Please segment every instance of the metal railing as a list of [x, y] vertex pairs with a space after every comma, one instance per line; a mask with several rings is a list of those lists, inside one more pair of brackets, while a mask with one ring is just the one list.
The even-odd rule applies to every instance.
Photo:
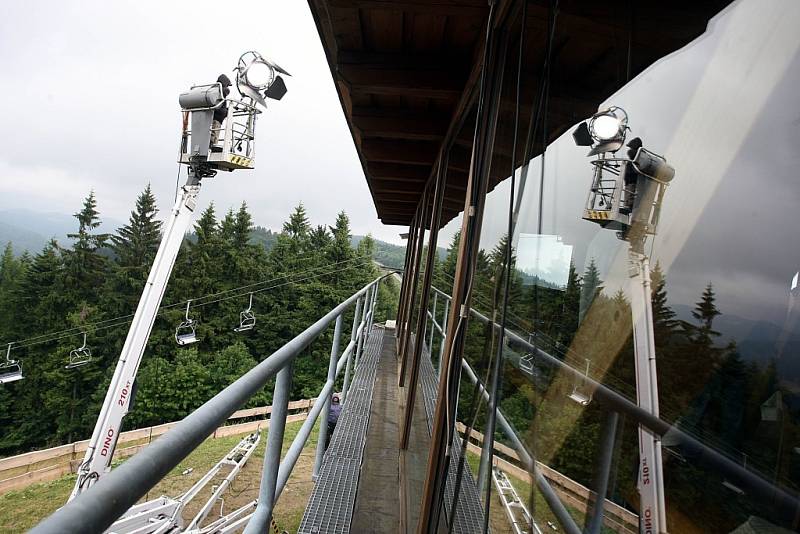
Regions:
[[[32, 529], [32, 533], [102, 532], [110, 526], [207, 438], [222, 423], [256, 393], [261, 390], [272, 377], [276, 377], [269, 431], [258, 500], [229, 515], [237, 519], [220, 531], [246, 526], [245, 533], [266, 532], [276, 503], [311, 433], [317, 419], [323, 414], [317, 445], [314, 475], [319, 471], [327, 436], [326, 420], [336, 379], [344, 366], [346, 370], [342, 395], [344, 400], [347, 394], [350, 369], [358, 360], [373, 321], [379, 285], [387, 273], [366, 285], [189, 415], [168, 432]], [[315, 403], [282, 460], [281, 456], [294, 360], [335, 321], [334, 332], [327, 379], [317, 397], [326, 401]], [[344, 314], [354, 303], [356, 307], [350, 341], [340, 356], [339, 349]]]
[[[585, 372], [550, 354], [513, 331], [505, 328], [505, 335], [511, 342], [527, 351], [538, 361], [565, 373], [570, 379], [579, 380], [594, 399], [602, 400], [608, 412], [602, 438], [601, 455], [598, 459], [596, 492], [604, 497], [607, 488], [617, 415], [623, 413], [649, 431], [662, 436], [669, 432], [675, 444], [688, 447], [695, 452], [695, 458], [699, 461], [704, 461], [731, 482], [766, 503], [778, 505], [788, 511], [800, 510], [800, 500], [794, 495], [777, 486], [759, 474], [746, 468], [676, 427], [643, 409], [633, 402], [607, 386], [588, 377]], [[535, 466], [534, 458], [499, 408], [497, 414], [497, 423], [516, 451], [524, 468], [533, 475], [537, 487], [564, 530], [571, 534], [580, 534], [585, 531], [579, 527], [547, 480]], [[444, 299], [446, 311], [451, 305], [451, 296], [432, 286], [434, 294], [433, 313], [426, 307], [426, 315], [430, 320], [430, 325], [426, 320], [426, 330], [429, 326], [431, 330], [421, 335], [429, 335], [429, 346], [432, 351], [435, 332], [441, 337], [438, 370], [441, 366], [441, 347], [444, 347], [447, 329], [446, 324], [440, 325], [436, 320], [435, 308], [440, 297]], [[490, 394], [466, 360], [462, 358], [462, 369], [467, 379], [478, 387], [479, 392], [487, 402]], [[603, 517], [602, 508], [596, 508], [587, 513], [586, 533], [600, 532]], [[482, 489], [491, 471], [483, 454], [479, 468], [478, 487]], [[495, 330], [499, 330], [502, 325], [492, 321], [485, 315], [471, 307], [470, 314], [483, 324], [492, 324]], [[492, 446], [492, 439], [485, 439], [484, 448]], [[522, 372], [524, 376], [535, 384], [530, 373]], [[448, 320], [445, 312], [443, 324]]]

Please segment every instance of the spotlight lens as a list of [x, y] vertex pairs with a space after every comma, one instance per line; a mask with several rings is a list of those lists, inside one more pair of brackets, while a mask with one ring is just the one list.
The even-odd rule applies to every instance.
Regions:
[[263, 89], [270, 85], [273, 79], [274, 75], [273, 69], [268, 65], [260, 61], [254, 61], [249, 67], [246, 74], [247, 82], [251, 87]]
[[607, 140], [612, 139], [618, 136], [620, 131], [621, 121], [620, 119], [612, 115], [599, 115], [592, 122], [592, 130], [595, 137], [599, 140]]

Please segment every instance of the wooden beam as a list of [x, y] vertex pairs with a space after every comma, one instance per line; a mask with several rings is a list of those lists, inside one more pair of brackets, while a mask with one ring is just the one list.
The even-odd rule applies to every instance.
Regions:
[[401, 181], [411, 181], [425, 183], [429, 174], [429, 169], [420, 166], [391, 163], [367, 162], [367, 170], [369, 177], [377, 179], [389, 179]]
[[445, 70], [428, 70], [381, 68], [349, 64], [339, 65], [338, 74], [340, 79], [348, 83], [353, 92], [364, 94], [409, 96], [442, 99], [455, 99], [462, 93], [464, 78], [462, 73]]
[[361, 152], [365, 159], [371, 162], [394, 163], [413, 165], [426, 166], [429, 173], [438, 152], [438, 143], [423, 141], [391, 140], [368, 138], [363, 140], [361, 147]]
[[407, 0], [403, 1], [385, 0], [329, 0], [329, 6], [336, 8], [350, 8], [380, 10], [400, 11], [415, 14], [444, 15], [454, 15], [485, 18], [488, 13], [488, 6], [486, 0]]
[[341, 50], [337, 56], [339, 66], [350, 65], [389, 70], [458, 71], [463, 72], [465, 76], [470, 67], [469, 58], [464, 55], [445, 52], [437, 52], [425, 53], [413, 52], [403, 53], [367, 52], [360, 50]]
[[395, 139], [425, 141], [440, 141], [443, 137], [449, 122], [445, 117], [427, 114], [420, 114], [406, 111], [402, 112], [387, 113], [377, 109], [369, 108], [354, 108], [351, 120], [354, 126], [360, 130], [362, 139], [373, 137], [388, 139]]

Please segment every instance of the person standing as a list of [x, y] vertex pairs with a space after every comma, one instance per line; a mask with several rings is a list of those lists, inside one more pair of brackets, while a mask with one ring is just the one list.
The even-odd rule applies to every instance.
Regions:
[[[213, 152], [221, 152], [223, 148], [215, 146], [219, 139], [223, 123], [227, 117], [228, 113], [228, 108], [227, 101], [224, 101], [219, 107], [214, 110], [211, 135], [211, 148]], [[221, 84], [223, 97], [226, 98], [230, 93], [230, 87], [232, 84], [229, 78], [225, 74], [221, 74], [216, 81]]]
[[327, 423], [328, 429], [326, 443], [326, 449], [327, 449], [339, 418], [342, 408], [338, 394], [334, 394], [332, 397], [330, 409], [328, 414]]

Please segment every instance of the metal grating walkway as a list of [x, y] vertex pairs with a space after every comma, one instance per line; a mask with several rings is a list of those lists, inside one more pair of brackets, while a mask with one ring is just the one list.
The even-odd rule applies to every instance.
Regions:
[[325, 453], [320, 473], [303, 516], [298, 534], [349, 533], [358, 485], [377, 369], [381, 351], [384, 330], [373, 326], [354, 374], [340, 417], [328, 448]]
[[[483, 510], [478, 490], [469, 466], [465, 461], [463, 474], [461, 482], [453, 530], [456, 534], [470, 534], [481, 531], [483, 527]], [[419, 385], [423, 393], [428, 420], [428, 431], [432, 432], [432, 422], [435, 410], [435, 405], [438, 383], [437, 375], [432, 363], [428, 347], [424, 345], [420, 365], [420, 381]], [[447, 482], [445, 488], [445, 510], [449, 520], [451, 515], [457, 472], [461, 456], [461, 440], [457, 434], [453, 438]]]

